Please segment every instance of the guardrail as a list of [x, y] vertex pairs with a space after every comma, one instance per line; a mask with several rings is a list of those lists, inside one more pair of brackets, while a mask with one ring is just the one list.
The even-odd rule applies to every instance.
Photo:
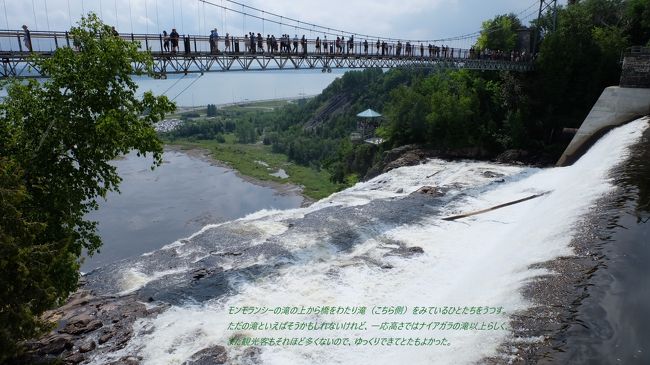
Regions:
[[[419, 57], [469, 59], [485, 59], [518, 62], [530, 62], [530, 54], [515, 52], [505, 53], [448, 47], [443, 45], [425, 44], [411, 44], [407, 47], [406, 43], [372, 41], [368, 39], [350, 41], [346, 39], [339, 42], [335, 39], [298, 39], [290, 38], [288, 42], [289, 51], [280, 50], [282, 39], [278, 37], [272, 44], [270, 36], [257, 38], [252, 43], [249, 37], [229, 36], [227, 42], [225, 36], [220, 36], [215, 42], [211, 42], [209, 36], [188, 34], [179, 36], [177, 52], [171, 52], [172, 40], [169, 39], [169, 50], [165, 48], [166, 38], [161, 34], [128, 34], [122, 33], [118, 36], [125, 40], [139, 42], [140, 50], [163, 54], [193, 54], [198, 53], [223, 54], [256, 54], [271, 53], [335, 55], [368, 55], [402, 57]], [[30, 35], [33, 53], [48, 54], [61, 47], [74, 47], [74, 40], [69, 32], [51, 31], [30, 31]], [[0, 55], [18, 52], [30, 52], [24, 43], [24, 32], [19, 30], [0, 30]], [[269, 46], [276, 44], [273, 51], [269, 53]]]
[[[319, 68], [329, 72], [333, 68], [358, 68], [429, 67], [462, 68], [495, 71], [503, 70], [528, 71], [533, 67], [530, 54], [515, 52], [508, 53], [455, 48], [430, 44], [409, 45], [399, 42], [362, 41], [290, 38], [255, 37], [252, 42], [249, 37], [220, 37], [214, 41], [204, 35], [180, 35], [176, 48], [171, 38], [158, 34], [116, 34], [115, 36], [136, 43], [141, 51], [150, 52], [154, 59], [154, 73], [160, 77], [173, 73], [209, 72], [218, 71]], [[25, 32], [16, 30], [0, 30], [0, 77], [41, 77], [38, 67], [31, 55], [50, 57], [56, 49], [64, 47], [78, 49], [74, 37], [68, 32], [30, 31], [31, 44], [25, 41]]]

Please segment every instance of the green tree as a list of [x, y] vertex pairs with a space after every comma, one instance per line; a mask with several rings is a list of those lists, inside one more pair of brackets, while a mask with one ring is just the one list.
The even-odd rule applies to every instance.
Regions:
[[629, 35], [631, 44], [634, 45], [650, 45], [650, 0], [626, 0], [625, 17], [625, 27]]
[[499, 15], [492, 19], [484, 22], [483, 21], [481, 33], [477, 41], [477, 47], [480, 49], [500, 50], [506, 52], [514, 50], [517, 44], [517, 30], [523, 27], [522, 26], [521, 22], [515, 14], [505, 14], [503, 15]]
[[207, 107], [207, 117], [213, 117], [217, 115], [217, 110], [216, 105], [212, 104], [208, 104]]
[[248, 120], [242, 120], [236, 125], [235, 134], [237, 137], [239, 143], [243, 144], [256, 142], [257, 137], [256, 134], [255, 129], [252, 123]]
[[[35, 59], [36, 65], [49, 77], [45, 82], [12, 80], [6, 87], [7, 95], [0, 108], [0, 239], [0, 362], [17, 353], [20, 341], [39, 334], [48, 327], [37, 318], [43, 311], [62, 302], [78, 286], [80, 257], [84, 249], [90, 254], [97, 252], [102, 242], [96, 232], [96, 223], [84, 219], [86, 213], [97, 208], [96, 199], [117, 190], [121, 180], [110, 161], [134, 149], [140, 154], [153, 153], [155, 166], [161, 163], [162, 145], [152, 125], [176, 107], [167, 98], [147, 92], [140, 99], [135, 96], [137, 87], [130, 75], [152, 74], [152, 56], [138, 51], [138, 45], [113, 36], [110, 28], [91, 13], [70, 31], [70, 35], [80, 47], [79, 53], [67, 47], [58, 49], [50, 59]], [[136, 70], [134, 64], [144, 66]]]

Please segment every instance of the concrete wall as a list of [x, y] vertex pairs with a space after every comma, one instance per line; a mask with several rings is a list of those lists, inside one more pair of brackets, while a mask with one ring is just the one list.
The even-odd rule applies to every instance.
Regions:
[[573, 163], [599, 138], [605, 133], [615, 127], [643, 116], [650, 115], [650, 88], [623, 88], [616, 86], [614, 87], [609, 87], [605, 89], [585, 120], [557, 163], [557, 166], [565, 166]]

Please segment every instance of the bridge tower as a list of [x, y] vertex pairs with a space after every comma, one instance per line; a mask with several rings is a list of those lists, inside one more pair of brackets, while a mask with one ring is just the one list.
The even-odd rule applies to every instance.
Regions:
[[533, 53], [536, 53], [539, 49], [539, 44], [541, 40], [541, 33], [539, 25], [541, 24], [541, 20], [547, 10], [551, 9], [552, 13], [552, 22], [549, 31], [554, 32], [557, 26], [557, 0], [540, 0], [537, 22], [538, 26], [535, 33], [535, 39], [533, 47]]
[[555, 31], [557, 24], [557, 0], [540, 0], [540, 3], [538, 15], [538, 24], [541, 19], [546, 11], [550, 8], [552, 11], [552, 20], [551, 31]]

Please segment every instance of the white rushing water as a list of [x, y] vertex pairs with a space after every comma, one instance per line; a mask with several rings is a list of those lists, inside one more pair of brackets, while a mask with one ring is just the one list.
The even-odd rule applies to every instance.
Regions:
[[[216, 345], [226, 345], [231, 364], [248, 363], [243, 347], [227, 346], [228, 340], [234, 336], [286, 338], [297, 337], [361, 338], [412, 337], [446, 339], [448, 346], [277, 346], [263, 346], [258, 358], [264, 364], [471, 364], [487, 356], [498, 356], [497, 347], [506, 340], [538, 341], [534, 338], [513, 339], [509, 330], [484, 331], [470, 330], [381, 330], [370, 325], [386, 322], [485, 322], [508, 323], [510, 313], [525, 310], [532, 305], [519, 291], [523, 286], [542, 275], [553, 274], [530, 266], [573, 253], [570, 244], [575, 226], [604, 194], [613, 189], [608, 172], [627, 156], [629, 146], [639, 140], [648, 123], [646, 118], [613, 130], [602, 138], [577, 163], [570, 167], [542, 169], [499, 165], [482, 162], [448, 162], [433, 160], [419, 166], [399, 168], [318, 202], [307, 208], [284, 211], [263, 211], [226, 225], [264, 232], [262, 240], [282, 235], [281, 244], [296, 258], [277, 270], [277, 274], [239, 283], [236, 294], [197, 304], [175, 305], [154, 318], [139, 320], [134, 327], [134, 338], [115, 358], [127, 354], [142, 355], [145, 364], [181, 364], [199, 350]], [[392, 227], [374, 236], [362, 237], [363, 241], [347, 250], [334, 250], [318, 232], [292, 234], [288, 220], [296, 220], [318, 211], [335, 207], [356, 209], [378, 200], [401, 199], [425, 185], [447, 188], [443, 201], [448, 202], [417, 222]], [[405, 315], [274, 315], [270, 313], [254, 315], [229, 314], [229, 308], [243, 306], [269, 307], [302, 306], [366, 306], [369, 312], [373, 306], [403, 306], [409, 310]], [[338, 331], [229, 331], [229, 322], [286, 321], [367, 322], [368, 330]], [[413, 315], [412, 309], [418, 307], [460, 306], [503, 307], [502, 313], [474, 315]], [[443, 217], [480, 210], [540, 193], [548, 193], [538, 198], [455, 221], [443, 221]], [[385, 255], [400, 245], [421, 247], [424, 253], [415, 255]], [[193, 252], [191, 240], [187, 243], [176, 243], [165, 247], [184, 258]], [[133, 278], [123, 289], [129, 293], [150, 280], [127, 270]], [[504, 175], [497, 179], [485, 171]], [[269, 258], [261, 256], [257, 260], [262, 263]]]

